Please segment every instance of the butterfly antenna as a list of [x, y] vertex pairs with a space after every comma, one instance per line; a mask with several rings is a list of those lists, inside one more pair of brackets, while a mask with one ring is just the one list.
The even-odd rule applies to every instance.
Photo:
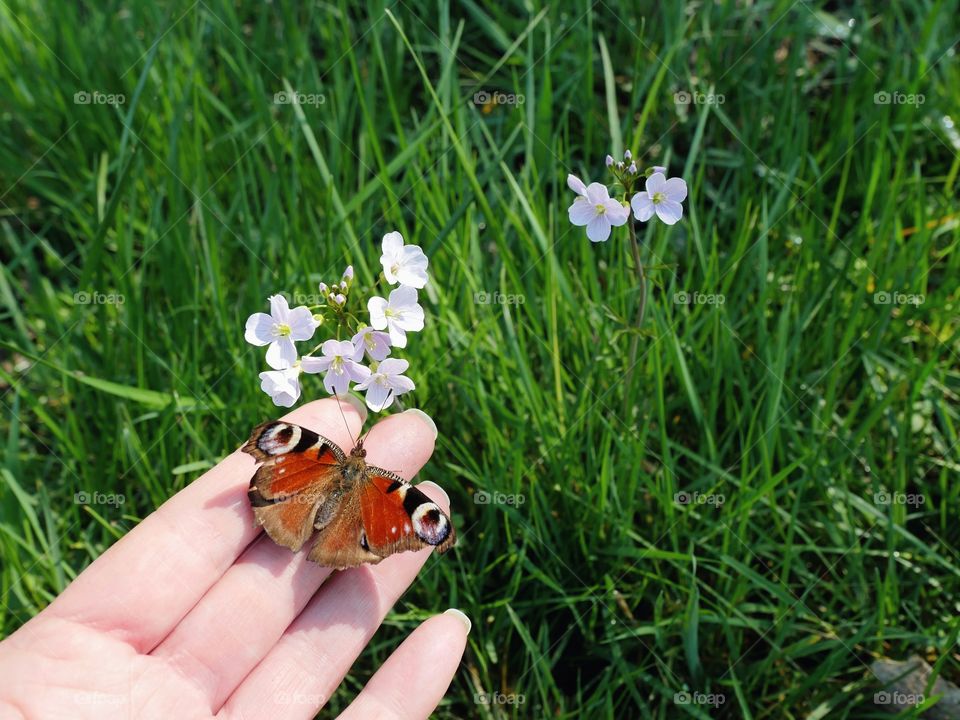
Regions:
[[[393, 395], [392, 389], [388, 394], [380, 408], [380, 409], [375, 412], [382, 412], [390, 403], [391, 398]], [[362, 444], [363, 440], [369, 432], [364, 434], [363, 436], [357, 440], [357, 445]]]
[[342, 418], [349, 437], [352, 439], [355, 448], [359, 443], [360, 445], [360, 440], [359, 436], [354, 436], [350, 429], [349, 423], [346, 420], [345, 414], [342, 409], [341, 400], [339, 395], [334, 395], [337, 401], [338, 409], [340, 413]]

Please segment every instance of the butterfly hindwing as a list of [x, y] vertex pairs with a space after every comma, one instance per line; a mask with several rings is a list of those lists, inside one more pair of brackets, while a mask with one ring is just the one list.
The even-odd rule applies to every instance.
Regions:
[[368, 481], [360, 493], [361, 516], [367, 542], [372, 552], [382, 557], [398, 552], [433, 546], [442, 554], [456, 543], [456, 539], [452, 524], [445, 513], [421, 491], [395, 474], [372, 466], [367, 466]]
[[275, 542], [296, 551], [300, 549], [312, 533], [316, 516], [337, 483], [339, 476], [339, 465], [343, 460], [343, 453], [337, 445], [308, 429], [282, 422], [270, 422], [256, 428], [242, 450], [263, 463], [257, 470], [251, 482], [248, 493], [257, 522]]
[[360, 497], [356, 492], [343, 497], [334, 517], [320, 532], [309, 554], [308, 559], [321, 565], [335, 569], [343, 569], [358, 566], [365, 563], [370, 564], [379, 563], [384, 557], [372, 552], [366, 539], [360, 513]]

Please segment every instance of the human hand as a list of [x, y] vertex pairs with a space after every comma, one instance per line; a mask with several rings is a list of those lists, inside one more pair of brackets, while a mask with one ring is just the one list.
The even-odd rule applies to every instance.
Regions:
[[[0, 718], [258, 718], [312, 718], [335, 690], [392, 606], [413, 580], [433, 549], [395, 554], [377, 564], [335, 573], [306, 560], [309, 547], [296, 554], [271, 542], [254, 523], [246, 492], [256, 464], [239, 449], [161, 506], [87, 568], [53, 603], [0, 644]], [[456, 670], [465, 647], [470, 620], [454, 610], [431, 618], [415, 630], [377, 671], [341, 718], [426, 718], [440, 701]], [[433, 453], [435, 429], [417, 414], [401, 413], [378, 422], [366, 440], [369, 461], [411, 479]], [[364, 421], [354, 405], [331, 398], [308, 403], [283, 418], [314, 430], [349, 450]], [[449, 514], [448, 499], [438, 486], [426, 482], [418, 486]]]

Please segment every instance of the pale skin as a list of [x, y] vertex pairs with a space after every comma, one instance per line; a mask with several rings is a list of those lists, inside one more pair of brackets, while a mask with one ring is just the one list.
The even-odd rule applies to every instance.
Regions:
[[[173, 497], [103, 554], [42, 612], [0, 644], [0, 718], [141, 718], [310, 719], [326, 703], [389, 611], [426, 562], [447, 562], [450, 558], [431, 557], [431, 549], [396, 554], [377, 564], [334, 573], [306, 560], [309, 547], [296, 554], [271, 542], [254, 523], [246, 492], [256, 462], [238, 450]], [[427, 718], [441, 700], [459, 665], [468, 634], [468, 622], [453, 612], [430, 617], [409, 635], [370, 679], [341, 717], [350, 720], [365, 718], [403, 719]], [[369, 462], [411, 479], [433, 453], [435, 432], [427, 422], [414, 414], [397, 414], [376, 423], [365, 441]], [[349, 451], [364, 422], [355, 407], [331, 398], [303, 405], [283, 418], [314, 430]], [[419, 487], [449, 514], [445, 493], [430, 482]]]

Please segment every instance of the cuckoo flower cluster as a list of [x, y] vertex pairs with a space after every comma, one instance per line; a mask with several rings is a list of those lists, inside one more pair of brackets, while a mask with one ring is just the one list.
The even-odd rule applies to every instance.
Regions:
[[[404, 375], [409, 366], [408, 360], [391, 357], [393, 350], [407, 347], [407, 333], [423, 330], [425, 313], [418, 303], [418, 293], [427, 283], [428, 259], [420, 247], [406, 244], [399, 232], [390, 232], [382, 238], [382, 279], [393, 288], [387, 298], [374, 296], [367, 300], [367, 321], [358, 318], [353, 309], [354, 270], [349, 265], [338, 282], [319, 284], [319, 304], [291, 308], [284, 296], [278, 294], [269, 298], [270, 313], [253, 313], [246, 322], [245, 340], [255, 346], [266, 346], [266, 362], [272, 369], [260, 373], [261, 387], [279, 407], [292, 407], [301, 395], [300, 377], [302, 373], [322, 375], [324, 389], [330, 394], [342, 394], [351, 389], [365, 393], [366, 404], [372, 411], [381, 411], [392, 405], [396, 397], [414, 389], [414, 382]], [[320, 327], [330, 328], [331, 337], [319, 343], [305, 355], [300, 355], [295, 343], [311, 341]]]
[[[611, 197], [607, 186], [596, 182], [586, 185], [582, 180], [571, 174], [567, 178], [567, 184], [578, 196], [568, 210], [570, 222], [576, 226], [585, 226], [588, 238], [593, 242], [604, 242], [610, 237], [611, 228], [624, 225], [628, 221], [631, 207], [636, 219], [645, 223], [655, 215], [664, 223], [672, 226], [682, 218], [682, 204], [687, 195], [687, 187], [683, 178], [666, 178], [666, 168], [655, 166], [640, 172], [628, 149], [622, 161], [615, 162], [611, 155], [606, 156], [606, 164], [614, 176], [616, 183], [622, 187], [624, 201]], [[644, 187], [640, 189], [642, 179]]]

